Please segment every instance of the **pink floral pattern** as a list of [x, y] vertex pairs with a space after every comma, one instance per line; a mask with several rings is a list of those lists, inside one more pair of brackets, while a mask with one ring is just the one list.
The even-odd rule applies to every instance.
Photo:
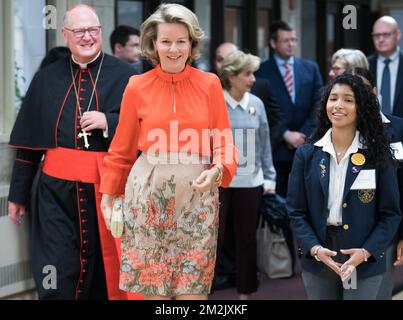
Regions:
[[152, 295], [176, 296], [182, 294], [209, 294], [214, 273], [218, 225], [218, 188], [203, 193], [195, 192], [191, 187], [192, 181], [205, 169], [205, 165], [186, 165], [182, 164], [166, 165], [152, 165], [147, 161], [146, 156], [141, 156], [136, 162], [128, 178], [126, 186], [124, 210], [125, 214], [125, 228], [121, 244], [122, 259], [120, 281], [120, 286], [122, 290]]

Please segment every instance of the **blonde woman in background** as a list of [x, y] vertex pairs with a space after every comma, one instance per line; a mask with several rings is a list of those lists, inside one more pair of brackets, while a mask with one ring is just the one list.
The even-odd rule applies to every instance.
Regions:
[[354, 49], [347, 49], [343, 48], [336, 51], [333, 55], [331, 59], [331, 66], [329, 74], [328, 74], [331, 79], [335, 77], [344, 73], [348, 69], [355, 67], [355, 68], [359, 67], [360, 68], [369, 69], [368, 61], [366, 57], [362, 51]]
[[[273, 165], [268, 122], [263, 102], [256, 96], [249, 92], [255, 81], [254, 73], [260, 65], [260, 59], [253, 55], [237, 50], [225, 57], [220, 73], [221, 82], [224, 88], [224, 94], [232, 130], [235, 137], [242, 136], [242, 140], [236, 138], [236, 145], [243, 157], [246, 157], [241, 166], [241, 160], [233, 180], [228, 189], [220, 189], [220, 217], [228, 217], [233, 216], [234, 222], [236, 273], [236, 286], [240, 299], [251, 299], [251, 294], [257, 290], [256, 239], [256, 230], [260, 201], [263, 193], [275, 193], [276, 181], [276, 172]], [[220, 221], [220, 236], [224, 237], [225, 229], [225, 221]], [[253, 143], [254, 149], [249, 149]]]

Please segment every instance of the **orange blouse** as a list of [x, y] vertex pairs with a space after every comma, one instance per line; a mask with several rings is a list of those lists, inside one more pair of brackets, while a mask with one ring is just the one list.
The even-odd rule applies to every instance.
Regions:
[[101, 193], [112, 195], [119, 195], [124, 194], [126, 180], [137, 157], [138, 150], [145, 151], [158, 149], [158, 152], [178, 152], [197, 153], [204, 156], [212, 156], [212, 164], [221, 163], [224, 167], [222, 186], [228, 187], [236, 171], [238, 152], [234, 145], [226, 106], [220, 81], [216, 75], [198, 70], [187, 64], [185, 68], [181, 73], [173, 74], [164, 73], [159, 65], [152, 70], [144, 74], [131, 77], [123, 96], [118, 126], [107, 155], [104, 159], [105, 169], [102, 179], [100, 189]]

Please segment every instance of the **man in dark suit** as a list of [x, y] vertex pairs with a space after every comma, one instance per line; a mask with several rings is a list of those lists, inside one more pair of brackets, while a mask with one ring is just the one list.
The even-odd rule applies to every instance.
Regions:
[[379, 88], [378, 96], [384, 115], [392, 114], [403, 118], [403, 54], [398, 45], [401, 36], [401, 32], [395, 19], [389, 16], [383, 16], [376, 21], [373, 27], [372, 37], [376, 53], [368, 57], [370, 69], [376, 80], [377, 86]]
[[[260, 68], [256, 73], [257, 77], [268, 79], [272, 85], [274, 97], [279, 104], [285, 121], [280, 143], [273, 148], [273, 161], [277, 174], [276, 193], [283, 197], [286, 197], [288, 188], [288, 180], [295, 151], [298, 147], [304, 143], [306, 138], [311, 134], [314, 126], [314, 108], [318, 92], [322, 85], [322, 80], [317, 63], [301, 59], [294, 57], [297, 40], [295, 32], [286, 22], [278, 21], [271, 24], [269, 32], [270, 44], [274, 51], [273, 57], [261, 64]], [[293, 266], [295, 261], [295, 256], [294, 243], [292, 233], [290, 227], [285, 227], [283, 230], [293, 261]]]
[[296, 44], [297, 41], [295, 31], [286, 22], [280, 21], [276, 21], [270, 27], [270, 44], [274, 50], [274, 56], [267, 61], [261, 64], [260, 69], [256, 73], [257, 77], [268, 79], [272, 87], [272, 91], [276, 100], [279, 104], [285, 121], [285, 129], [282, 134], [282, 141], [275, 147], [273, 147], [273, 157], [274, 163], [277, 173], [277, 187], [276, 192], [281, 196], [286, 197], [288, 186], [288, 177], [290, 172], [294, 154], [297, 147], [304, 143], [306, 138], [310, 135], [314, 125], [314, 107], [319, 89], [322, 87], [322, 81], [317, 64], [314, 62], [301, 59], [294, 57]]
[[[270, 129], [271, 146], [274, 148], [281, 142], [282, 136], [286, 130], [282, 113], [279, 105], [274, 97], [272, 87], [270, 83], [267, 79], [261, 78], [256, 78], [256, 81], [251, 89], [251, 93], [259, 97], [264, 103]], [[235, 44], [229, 42], [225, 42], [218, 46], [216, 50], [215, 57], [215, 72], [219, 71], [222, 65], [224, 58], [230, 53], [238, 49]]]

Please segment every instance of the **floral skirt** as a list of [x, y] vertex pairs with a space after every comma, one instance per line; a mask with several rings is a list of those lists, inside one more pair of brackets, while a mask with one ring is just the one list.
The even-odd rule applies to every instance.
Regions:
[[121, 240], [121, 250], [122, 258], [120, 278], [120, 286], [122, 290], [152, 295], [174, 296], [184, 294], [209, 294], [214, 273], [218, 228], [218, 190], [216, 186], [210, 191], [201, 193], [193, 190], [192, 183], [208, 165], [204, 164], [180, 163], [176, 161], [158, 163], [161, 157], [142, 153], [133, 166], [126, 183], [124, 207], [124, 233]]

